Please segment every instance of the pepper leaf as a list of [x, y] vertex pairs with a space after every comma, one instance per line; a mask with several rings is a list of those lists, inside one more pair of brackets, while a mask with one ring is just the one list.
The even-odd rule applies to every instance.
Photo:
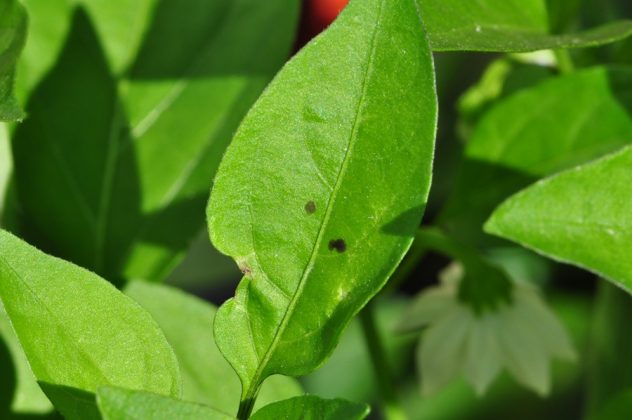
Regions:
[[632, 294], [632, 229], [629, 216], [632, 212], [632, 174], [629, 169], [632, 165], [632, 147], [629, 146], [616, 153], [586, 165], [564, 172], [535, 184], [508, 199], [494, 212], [484, 227], [487, 232], [504, 237], [559, 261], [571, 263], [599, 274]]
[[[99, 385], [113, 385], [176, 396], [180, 394], [180, 381], [177, 361], [164, 336], [150, 316], [129, 298], [123, 295], [110, 284], [96, 275], [69, 263], [44, 254], [6, 231], [0, 231], [0, 297], [32, 370], [38, 380], [46, 384], [45, 391], [52, 391], [47, 395], [62, 413], [67, 398], [62, 399], [64, 392], [54, 392], [62, 387], [75, 389], [83, 393], [94, 393]], [[60, 395], [61, 407], [54, 395]]]
[[305, 47], [279, 74], [246, 117], [228, 149], [216, 177], [208, 209], [209, 232], [213, 242], [219, 250], [235, 259], [245, 275], [234, 296], [219, 309], [214, 323], [217, 345], [243, 381], [242, 402], [246, 407], [264, 378], [276, 372], [294, 377], [313, 371], [330, 355], [347, 323], [381, 288], [409, 248], [422, 215], [430, 184], [437, 109], [432, 60], [415, 0], [353, 0], [328, 30]]
[[13, 94], [14, 75], [16, 62], [23, 47], [26, 39], [27, 23], [27, 17], [24, 9], [18, 1], [14, 0], [0, 0], [0, 121], [13, 121], [22, 119], [24, 115]]

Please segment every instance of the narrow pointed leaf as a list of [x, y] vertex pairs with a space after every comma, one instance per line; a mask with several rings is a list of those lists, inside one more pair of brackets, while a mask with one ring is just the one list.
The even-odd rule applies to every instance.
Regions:
[[434, 51], [478, 51], [523, 52], [547, 49], [575, 48], [595, 46], [617, 41], [632, 35], [632, 21], [624, 20], [611, 23], [577, 33], [556, 35], [549, 33], [548, 17], [545, 0], [480, 0], [474, 1], [452, 0], [417, 0], [423, 13], [427, 28], [430, 45]]
[[[23, 234], [50, 253], [91, 269], [111, 281], [120, 283], [130, 278], [161, 281], [180, 259], [190, 242], [204, 226], [204, 210], [211, 181], [225, 147], [240, 119], [284, 60], [293, 38], [298, 6], [298, 0], [261, 2], [249, 0], [192, 1], [189, 9], [176, 1], [164, 0], [157, 6], [146, 37], [125, 78], [115, 77], [108, 55], [113, 51], [101, 46], [96, 32], [113, 25], [93, 20], [105, 18], [94, 3], [86, 12], [75, 13], [69, 37], [57, 62], [32, 95], [28, 105], [29, 119], [17, 129], [13, 141], [18, 190], [24, 209], [24, 223], [31, 229]], [[50, 194], [69, 198], [60, 201]]]
[[571, 263], [592, 271], [612, 281], [632, 294], [632, 226], [629, 216], [632, 212], [632, 147], [627, 147], [616, 153], [594, 162], [560, 174], [540, 182], [511, 197], [494, 212], [484, 228], [487, 232], [498, 235], [540, 252], [557, 260]]
[[0, 121], [13, 121], [21, 119], [24, 115], [13, 94], [14, 75], [16, 62], [23, 47], [26, 38], [27, 22], [27, 17], [23, 7], [17, 0], [0, 0]]
[[304, 48], [279, 74], [247, 116], [228, 149], [215, 181], [208, 209], [210, 237], [218, 249], [236, 260], [245, 275], [234, 297], [220, 308], [215, 320], [216, 343], [241, 378], [245, 400], [251, 399], [262, 380], [270, 374], [303, 375], [315, 369], [330, 355], [349, 320], [382, 287], [411, 244], [424, 209], [430, 184], [436, 117], [436, 104], [432, 59], [425, 40], [423, 26], [414, 0], [354, 0], [325, 33]]
[[360, 404], [347, 401], [341, 399], [329, 400], [324, 399], [314, 396], [306, 395], [271, 404], [258, 411], [252, 416], [252, 420], [302, 419], [305, 420], [337, 420], [341, 419], [350, 420], [361, 420], [366, 418], [370, 412], [370, 408], [365, 404]]
[[65, 386], [86, 393], [94, 393], [99, 385], [113, 385], [177, 396], [180, 392], [180, 382], [177, 361], [164, 336], [150, 316], [135, 303], [108, 283], [91, 272], [45, 254], [5, 231], [0, 231], [0, 297], [34, 374], [38, 380], [53, 386]]
[[[135, 281], [126, 286], [125, 293], [136, 301], [151, 314], [161, 328], [174, 351], [179, 362], [182, 379], [182, 399], [207, 405], [228, 413], [236, 413], [239, 402], [240, 384], [237, 375], [221, 354], [214, 341], [212, 326], [216, 311], [214, 306], [195, 297], [173, 288], [146, 282]], [[295, 379], [281, 376], [272, 376], [264, 383], [257, 399], [257, 406], [262, 406], [269, 403], [303, 394], [301, 387]]]
[[158, 420], [185, 419], [208, 420], [230, 420], [234, 418], [218, 410], [203, 405], [176, 399], [156, 394], [113, 387], [100, 387], [97, 392], [97, 399], [99, 410], [102, 415], [103, 420], [130, 420], [137, 419]]

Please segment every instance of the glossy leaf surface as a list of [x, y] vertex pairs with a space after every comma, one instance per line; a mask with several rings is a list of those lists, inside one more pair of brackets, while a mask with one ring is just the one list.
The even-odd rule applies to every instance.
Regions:
[[629, 216], [632, 212], [632, 147], [627, 148], [590, 164], [573, 169], [542, 181], [511, 197], [496, 210], [484, 228], [487, 232], [498, 235], [540, 252], [557, 260], [571, 263], [592, 271], [612, 281], [632, 294], [632, 229]]
[[[114, 75], [111, 66], [112, 47], [102, 49], [96, 31], [104, 32], [103, 13], [95, 11], [96, 3], [85, 12], [76, 13], [68, 40], [55, 66], [36, 89], [29, 102], [29, 119], [19, 127], [13, 140], [18, 189], [25, 211], [29, 239], [54, 254], [91, 269], [111, 281], [121, 283], [130, 277], [158, 281], [167, 275], [204, 224], [204, 209], [211, 180], [225, 147], [240, 119], [285, 58], [291, 42], [297, 13], [297, 1], [260, 2], [249, 0], [211, 2], [191, 0], [188, 8], [182, 8], [178, 1], [164, 0], [157, 5], [146, 37], [124, 81]], [[56, 200], [61, 194], [69, 199]]]
[[13, 94], [14, 75], [16, 62], [23, 47], [26, 38], [27, 22], [27, 17], [23, 7], [17, 0], [0, 0], [0, 121], [12, 121], [21, 119], [23, 114]]
[[[207, 405], [227, 413], [236, 413], [239, 401], [240, 385], [238, 377], [219, 351], [213, 337], [212, 326], [216, 308], [210, 304], [176, 289], [170, 287], [137, 281], [129, 284], [124, 291], [150, 313], [164, 332], [178, 359], [182, 378], [182, 399]], [[303, 393], [297, 381], [290, 377], [272, 376], [264, 383], [258, 397], [255, 409], [272, 402], [289, 398]]]
[[215, 322], [216, 343], [240, 376], [245, 400], [251, 399], [262, 380], [275, 372], [297, 377], [316, 369], [331, 353], [348, 321], [384, 284], [409, 247], [425, 207], [430, 181], [436, 119], [436, 102], [431, 55], [425, 41], [423, 27], [414, 1], [353, 0], [328, 30], [309, 44], [283, 69], [248, 114], [225, 155], [216, 178], [208, 210], [210, 237], [217, 248], [235, 259], [245, 275], [234, 297], [219, 309]]
[[0, 231], [0, 296], [33, 372], [38, 380], [56, 386], [65, 386], [92, 394], [99, 385], [116, 385], [174, 396], [180, 394], [180, 382], [177, 361], [164, 336], [150, 316], [129, 298], [123, 295], [107, 282], [94, 274], [64, 261], [46, 255], [5, 231]]
[[632, 72], [627, 69], [594, 68], [551, 79], [531, 88], [519, 92], [501, 101], [482, 117], [464, 151], [465, 159], [460, 170], [456, 190], [440, 217], [440, 222], [450, 233], [470, 243], [488, 243], [490, 239], [482, 237], [482, 225], [498, 204], [507, 197], [540, 178], [599, 157], [630, 143], [632, 136]]
[[417, 0], [422, 11], [427, 28], [430, 45], [434, 51], [480, 51], [521, 52], [551, 49], [589, 47], [616, 41], [632, 35], [632, 21], [618, 21], [578, 33], [555, 35], [549, 33], [548, 17], [545, 0], [480, 0], [474, 1], [452, 0]]
[[368, 405], [355, 403], [339, 399], [331, 400], [322, 399], [318, 397], [306, 395], [271, 404], [258, 411], [252, 416], [252, 420], [304, 419], [302, 420], [336, 420], [340, 419], [353, 420], [361, 420], [366, 418], [370, 411]]
[[143, 419], [160, 420], [185, 419], [208, 420], [229, 420], [234, 418], [212, 408], [198, 404], [175, 399], [161, 395], [145, 392], [112, 387], [100, 387], [97, 392], [97, 402], [103, 420], [122, 420]]

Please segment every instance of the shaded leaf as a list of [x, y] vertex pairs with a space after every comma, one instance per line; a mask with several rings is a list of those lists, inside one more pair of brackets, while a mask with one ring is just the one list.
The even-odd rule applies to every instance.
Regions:
[[367, 405], [355, 403], [339, 399], [331, 400], [327, 400], [314, 396], [305, 395], [287, 400], [274, 403], [266, 406], [254, 414], [251, 418], [254, 420], [291, 420], [295, 419], [314, 420], [336, 420], [340, 419], [357, 420], [365, 419], [371, 410]]
[[540, 178], [609, 153], [629, 143], [632, 138], [632, 72], [628, 69], [593, 68], [549, 80], [527, 90], [523, 90], [501, 101], [482, 117], [467, 145], [455, 192], [440, 216], [439, 223], [453, 236], [470, 243], [489, 244], [491, 238], [483, 236], [481, 227], [497, 205], [510, 195]]
[[568, 262], [592, 271], [612, 281], [632, 294], [632, 229], [629, 222], [632, 211], [632, 174], [629, 170], [632, 164], [632, 147], [627, 147], [618, 152], [594, 162], [562, 173], [539, 182], [511, 197], [495, 210], [485, 226], [486, 232], [504, 237], [559, 261]]
[[[150, 313], [164, 332], [178, 359], [182, 378], [182, 399], [207, 405], [228, 413], [236, 412], [239, 402], [240, 386], [238, 377], [219, 351], [214, 341], [212, 326], [216, 311], [214, 306], [195, 297], [173, 288], [144, 282], [132, 282], [125, 288], [125, 293], [134, 299]], [[293, 378], [273, 376], [264, 383], [257, 399], [257, 406], [292, 397], [303, 393], [300, 386]]]
[[103, 416], [103, 420], [130, 420], [135, 419], [158, 420], [184, 419], [209, 420], [229, 420], [234, 418], [212, 408], [198, 404], [175, 399], [161, 395], [112, 387], [100, 387], [97, 392], [97, 399], [99, 410]]
[[129, 298], [123, 295], [107, 282], [92, 273], [66, 262], [44, 254], [7, 232], [0, 230], [0, 295], [8, 315], [33, 372], [39, 381], [55, 386], [74, 388], [82, 392], [93, 393], [99, 385], [114, 385], [172, 395], [180, 394], [180, 382], [177, 361], [164, 336], [150, 316]]
[[18, 1], [14, 0], [2, 0], [0, 3], [0, 121], [13, 121], [22, 119], [24, 115], [13, 94], [13, 90], [15, 66], [20, 53], [25, 43], [27, 27], [27, 17], [24, 9]]
[[424, 40], [424, 30], [413, 1], [353, 0], [329, 29], [309, 44], [286, 65], [248, 114], [227, 151], [215, 181], [208, 209], [210, 238], [219, 250], [235, 259], [245, 275], [234, 297], [219, 309], [215, 322], [215, 335], [218, 346], [242, 379], [244, 404], [248, 404], [263, 379], [274, 372], [296, 377], [314, 370], [330, 355], [347, 323], [384, 284], [409, 247], [421, 217], [429, 189], [436, 119], [436, 103], [431, 55]]
[[[160, 281], [171, 271], [204, 223], [204, 209], [211, 180], [224, 149], [240, 119], [284, 59], [291, 43], [298, 7], [297, 1], [255, 2], [248, 0], [210, 2], [199, 0], [188, 0], [189, 8], [183, 8], [180, 1], [162, 0], [156, 7], [148, 34], [125, 80], [114, 77], [87, 13], [77, 13], [67, 42], [56, 65], [34, 92], [28, 106], [30, 118], [18, 128], [13, 140], [18, 191], [25, 210], [25, 225], [31, 229], [23, 234], [47, 251], [88, 268], [119, 284], [130, 278]], [[89, 8], [90, 15], [104, 18], [95, 9], [97, 2]], [[64, 195], [68, 200], [59, 200], [53, 197]], [[43, 209], [41, 202], [51, 203]]]
[[428, 31], [428, 37], [432, 49], [436, 51], [478, 51], [523, 52], [548, 49], [577, 48], [601, 45], [623, 39], [632, 34], [632, 21], [622, 20], [577, 33], [553, 35], [549, 33], [549, 24], [545, 0], [480, 0], [476, 1], [450, 0], [418, 0]]

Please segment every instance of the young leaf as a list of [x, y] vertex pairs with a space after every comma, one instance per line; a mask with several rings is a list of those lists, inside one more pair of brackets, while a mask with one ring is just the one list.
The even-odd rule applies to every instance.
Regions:
[[129, 298], [123, 295], [107, 282], [94, 274], [69, 263], [44, 254], [6, 231], [0, 231], [0, 296], [33, 372], [38, 380], [53, 387], [62, 386], [93, 394], [99, 385], [113, 385], [176, 396], [180, 394], [180, 382], [177, 361], [164, 336], [150, 316]]
[[501, 236], [542, 253], [554, 259], [574, 264], [592, 271], [612, 281], [632, 294], [632, 229], [629, 216], [632, 212], [632, 147], [626, 147], [620, 151], [590, 164], [573, 169], [537, 183], [507, 200], [494, 212], [485, 226], [486, 232]]
[[207, 406], [175, 399], [156, 394], [113, 387], [100, 387], [97, 391], [97, 403], [104, 420], [147, 419], [156, 420], [187, 419], [206, 420], [230, 420], [234, 418]]
[[578, 33], [555, 35], [549, 33], [546, 0], [481, 0], [464, 2], [463, 0], [418, 0], [428, 31], [429, 42], [434, 51], [478, 51], [523, 52], [548, 49], [577, 48], [601, 45], [623, 39], [632, 34], [632, 21], [625, 20], [612, 23]]
[[[39, 86], [29, 102], [29, 119], [17, 129], [14, 138], [14, 150], [18, 189], [24, 208], [29, 239], [52, 253], [90, 269], [114, 282], [136, 277], [156, 281], [165, 277], [203, 225], [209, 185], [224, 149], [239, 120], [285, 58], [292, 39], [298, 3], [281, 0], [254, 3], [250, 0], [210, 2], [199, 0], [195, 9], [184, 8], [172, 1], [161, 2], [140, 53], [129, 73], [129, 79], [122, 82], [112, 75], [94, 30], [86, 14], [77, 13], [66, 45], [56, 65]], [[181, 39], [179, 43], [165, 42], [164, 36]], [[61, 201], [51, 196], [69, 198]]]
[[425, 40], [423, 26], [414, 0], [353, 0], [330, 28], [303, 49], [279, 74], [247, 116], [233, 140], [218, 171], [208, 209], [209, 232], [213, 242], [219, 250], [235, 259], [245, 275], [234, 297], [219, 309], [215, 322], [216, 342], [242, 380], [244, 411], [264, 378], [274, 373], [296, 376], [308, 373], [321, 364], [332, 351], [349, 320], [378, 292], [408, 249], [421, 218], [430, 185], [436, 118], [436, 103], [432, 58]]
[[13, 121], [21, 119], [24, 115], [13, 95], [13, 91], [15, 64], [22, 49], [26, 38], [27, 22], [27, 17], [24, 9], [18, 1], [14, 0], [0, 0], [0, 121]]
[[628, 69], [593, 68], [549, 80], [504, 99], [484, 115], [467, 144], [455, 192], [440, 216], [440, 224], [457, 237], [471, 243], [487, 243], [490, 239], [482, 237], [481, 227], [497, 205], [509, 196], [540, 178], [602, 156], [630, 143], [632, 136], [632, 104], [628, 94], [632, 89], [632, 72]]
[[[151, 314], [161, 328], [174, 351], [179, 362], [182, 379], [182, 399], [207, 405], [228, 413], [235, 412], [239, 402], [240, 386], [238, 377], [219, 351], [213, 337], [212, 326], [216, 310], [211, 304], [173, 288], [146, 282], [134, 281], [125, 288], [125, 293], [136, 301]], [[258, 406], [299, 395], [303, 392], [297, 381], [290, 377], [272, 376], [264, 383], [257, 401]]]
[[361, 420], [366, 418], [370, 412], [370, 408], [365, 404], [354, 403], [340, 399], [330, 400], [322, 399], [315, 396], [306, 395], [271, 404], [258, 411], [252, 416], [252, 420], [302, 419], [307, 420], [336, 420], [340, 419], [351, 420]]

